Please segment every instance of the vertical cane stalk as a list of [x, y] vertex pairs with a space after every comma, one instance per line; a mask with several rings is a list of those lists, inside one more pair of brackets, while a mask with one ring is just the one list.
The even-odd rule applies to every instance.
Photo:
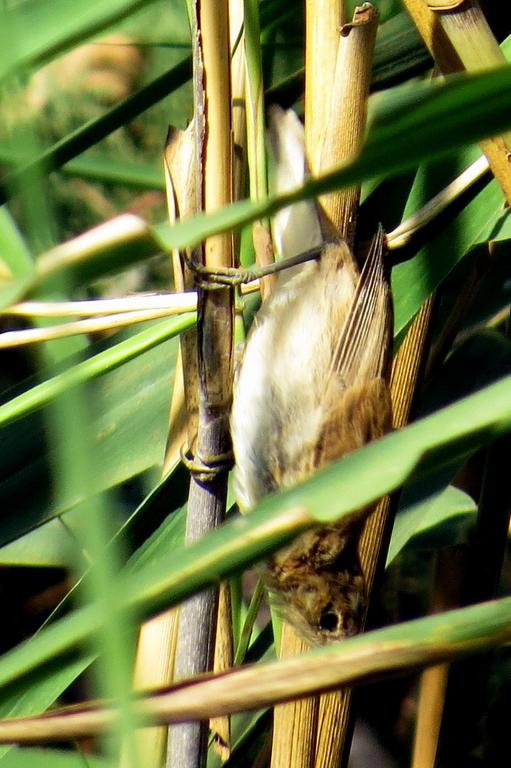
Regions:
[[[187, 519], [186, 541], [191, 543], [219, 524], [225, 513], [228, 459], [231, 450], [228, 424], [231, 393], [232, 334], [233, 319], [232, 294], [230, 289], [209, 290], [201, 288], [198, 299], [198, 343], [199, 425], [193, 460]], [[193, 7], [195, 130], [197, 149], [199, 207], [211, 213], [232, 201], [232, 155], [229, 22], [227, 1], [197, 0]], [[180, 610], [175, 672], [178, 679], [207, 670], [212, 662], [217, 598], [215, 590], [207, 590], [184, 603]], [[207, 728], [205, 723], [180, 724], [171, 730], [167, 765], [194, 768], [205, 765]], [[224, 233], [207, 238], [203, 251], [203, 262], [208, 268], [228, 267], [232, 265], [232, 235]]]
[[[356, 10], [351, 24], [344, 26], [341, 35], [325, 27], [332, 16], [340, 19], [344, 17], [342, 5], [309, 4], [307, 8], [306, 83], [306, 109], [305, 120], [306, 152], [313, 170], [325, 172], [356, 156], [361, 147], [365, 125], [366, 105], [371, 77], [372, 57], [376, 35], [377, 13], [369, 3]], [[275, 709], [272, 766], [337, 766], [347, 733], [350, 698], [349, 692], [341, 692], [279, 706]], [[359, 188], [347, 188], [320, 198], [325, 233], [344, 238], [353, 247], [359, 198]], [[302, 652], [309, 646], [298, 638], [292, 628], [285, 624], [281, 644], [281, 657]], [[333, 90], [324, 86], [330, 73], [334, 83]]]
[[[406, 7], [442, 73], [447, 74], [462, 70], [473, 72], [504, 65], [506, 61], [478, 3], [474, 0], [461, 0], [448, 9], [443, 8], [432, 0], [427, 3], [423, 0], [403, 0]], [[511, 146], [511, 138], [509, 134], [481, 141], [481, 147], [489, 162], [492, 172], [499, 183], [509, 204], [511, 200], [511, 184], [508, 159]]]

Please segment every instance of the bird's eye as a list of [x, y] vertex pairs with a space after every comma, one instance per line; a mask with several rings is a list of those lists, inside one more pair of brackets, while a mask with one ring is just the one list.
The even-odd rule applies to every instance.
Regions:
[[335, 632], [338, 628], [339, 618], [337, 614], [329, 606], [321, 615], [320, 619], [319, 624], [320, 629], [327, 632]]

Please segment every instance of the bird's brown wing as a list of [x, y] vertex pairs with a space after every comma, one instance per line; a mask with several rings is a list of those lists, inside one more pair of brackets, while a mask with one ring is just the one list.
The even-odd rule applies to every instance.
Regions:
[[387, 381], [392, 335], [392, 311], [390, 289], [384, 263], [384, 234], [381, 226], [373, 240], [358, 282], [353, 300], [342, 328], [333, 356], [329, 378], [324, 391], [325, 418], [319, 432], [310, 470], [320, 467], [382, 436], [391, 429], [391, 404]]
[[321, 467], [345, 455], [382, 436], [391, 429], [391, 404], [388, 386], [382, 378], [375, 378], [364, 384], [352, 386], [343, 391], [338, 391], [337, 397], [333, 397], [333, 392], [329, 393], [329, 406], [325, 411], [325, 418], [313, 453], [311, 470]]
[[390, 353], [392, 329], [392, 310], [390, 288], [384, 261], [385, 249], [385, 238], [383, 230], [380, 226], [373, 240], [362, 270], [352, 303], [341, 331], [332, 359], [331, 376], [338, 379], [347, 387], [356, 384], [363, 384], [374, 378], [386, 378]]

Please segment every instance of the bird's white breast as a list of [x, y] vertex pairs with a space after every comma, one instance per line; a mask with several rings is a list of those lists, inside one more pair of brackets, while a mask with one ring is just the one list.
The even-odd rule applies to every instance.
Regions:
[[299, 459], [307, 445], [315, 446], [324, 415], [322, 405], [332, 361], [332, 352], [339, 329], [332, 320], [340, 303], [350, 304], [355, 288], [352, 275], [342, 270], [331, 280], [326, 280], [320, 263], [314, 262], [303, 265], [299, 273], [280, 285], [258, 314], [248, 337], [242, 361], [235, 382], [231, 425], [236, 465], [236, 491], [240, 505], [249, 509], [263, 496], [275, 490], [269, 468], [276, 456], [288, 464], [285, 474], [289, 485], [297, 481]]

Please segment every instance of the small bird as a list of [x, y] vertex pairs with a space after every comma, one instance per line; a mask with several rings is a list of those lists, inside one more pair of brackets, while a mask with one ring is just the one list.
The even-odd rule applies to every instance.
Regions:
[[[385, 236], [380, 227], [372, 242], [361, 270], [349, 247], [342, 239], [325, 244], [317, 261], [308, 261], [290, 275], [281, 272], [276, 290], [258, 312], [249, 333], [234, 385], [231, 427], [235, 459], [235, 489], [241, 509], [249, 510], [263, 497], [303, 481], [321, 467], [383, 435], [391, 426], [391, 404], [387, 382], [391, 347], [392, 317], [390, 289], [384, 260]], [[354, 634], [359, 631], [366, 601], [364, 579], [358, 555], [359, 538], [371, 509], [363, 509], [338, 522], [309, 530], [271, 558], [267, 568], [267, 585], [286, 618], [309, 643], [322, 644]]]

